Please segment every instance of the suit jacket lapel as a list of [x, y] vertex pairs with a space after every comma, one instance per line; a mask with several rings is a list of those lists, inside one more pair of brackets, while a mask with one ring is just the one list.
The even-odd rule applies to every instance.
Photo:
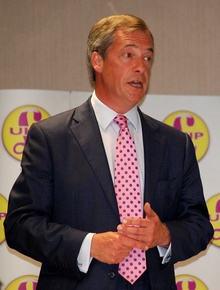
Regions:
[[85, 157], [90, 165], [108, 199], [116, 214], [119, 217], [116, 199], [111, 175], [107, 159], [98, 124], [89, 98], [89, 100], [82, 105], [76, 109], [73, 115], [73, 121], [70, 129], [72, 133], [81, 147], [85, 155]]
[[[117, 217], [119, 217], [117, 203], [115, 195], [113, 183], [103, 143], [98, 125], [90, 100], [89, 100], [75, 110], [73, 116], [73, 121], [70, 128], [74, 136], [81, 147], [85, 155], [85, 157], [90, 165], [110, 203]], [[142, 124], [143, 137], [145, 157], [145, 177], [144, 200], [145, 201], [151, 202], [158, 179], [166, 143], [165, 137], [159, 133], [157, 125], [146, 115], [139, 110]]]
[[164, 152], [166, 145], [166, 141], [165, 137], [158, 132], [158, 128], [156, 124], [147, 115], [143, 115], [140, 111], [141, 120], [142, 122], [143, 140], [144, 144], [145, 160], [145, 183], [144, 196], [145, 202], [151, 202], [153, 197], [153, 193], [155, 190], [159, 176], [161, 164], [163, 157]]

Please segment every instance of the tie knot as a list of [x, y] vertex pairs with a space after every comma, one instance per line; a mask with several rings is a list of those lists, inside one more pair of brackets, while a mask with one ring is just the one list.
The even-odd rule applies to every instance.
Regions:
[[118, 115], [114, 118], [114, 122], [118, 124], [117, 125], [121, 128], [125, 128], [129, 126], [127, 124], [127, 120], [128, 120], [126, 116], [122, 115]]

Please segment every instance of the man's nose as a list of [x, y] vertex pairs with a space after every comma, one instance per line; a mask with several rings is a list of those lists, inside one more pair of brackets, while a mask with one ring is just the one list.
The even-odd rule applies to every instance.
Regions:
[[134, 71], [136, 72], [143, 73], [146, 69], [146, 64], [143, 58], [139, 57], [135, 59], [134, 62]]

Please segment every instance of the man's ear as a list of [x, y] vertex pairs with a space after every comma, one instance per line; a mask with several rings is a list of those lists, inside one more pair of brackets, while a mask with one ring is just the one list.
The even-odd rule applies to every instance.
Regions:
[[91, 62], [93, 67], [96, 72], [101, 73], [102, 71], [103, 63], [103, 59], [101, 55], [97, 52], [96, 51], [92, 53], [91, 58]]

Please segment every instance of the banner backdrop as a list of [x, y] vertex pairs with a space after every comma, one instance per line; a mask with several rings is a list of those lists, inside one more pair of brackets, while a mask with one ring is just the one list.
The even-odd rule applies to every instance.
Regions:
[[[207, 250], [188, 260], [175, 265], [176, 281], [178, 290], [219, 290], [219, 279], [218, 274], [220, 266], [220, 184], [219, 180], [220, 164], [220, 120], [219, 115], [220, 101], [220, 97], [208, 96], [179, 96], [157, 95], [148, 95], [140, 105], [141, 109], [146, 113], [153, 117], [189, 134], [194, 144], [203, 182], [205, 196], [210, 214], [210, 219], [215, 230], [214, 236]], [[19, 290], [36, 289], [37, 281], [40, 267], [40, 263], [37, 262], [8, 248], [5, 239], [3, 224], [7, 211], [8, 196], [11, 188], [20, 171], [20, 162], [24, 145], [29, 127], [33, 123], [74, 107], [82, 103], [90, 96], [91, 92], [72, 92], [50, 91], [26, 90], [2, 90], [0, 93], [0, 120], [1, 132], [0, 155], [1, 159], [0, 166], [0, 280], [2, 284], [2, 289], [7, 290]]]

